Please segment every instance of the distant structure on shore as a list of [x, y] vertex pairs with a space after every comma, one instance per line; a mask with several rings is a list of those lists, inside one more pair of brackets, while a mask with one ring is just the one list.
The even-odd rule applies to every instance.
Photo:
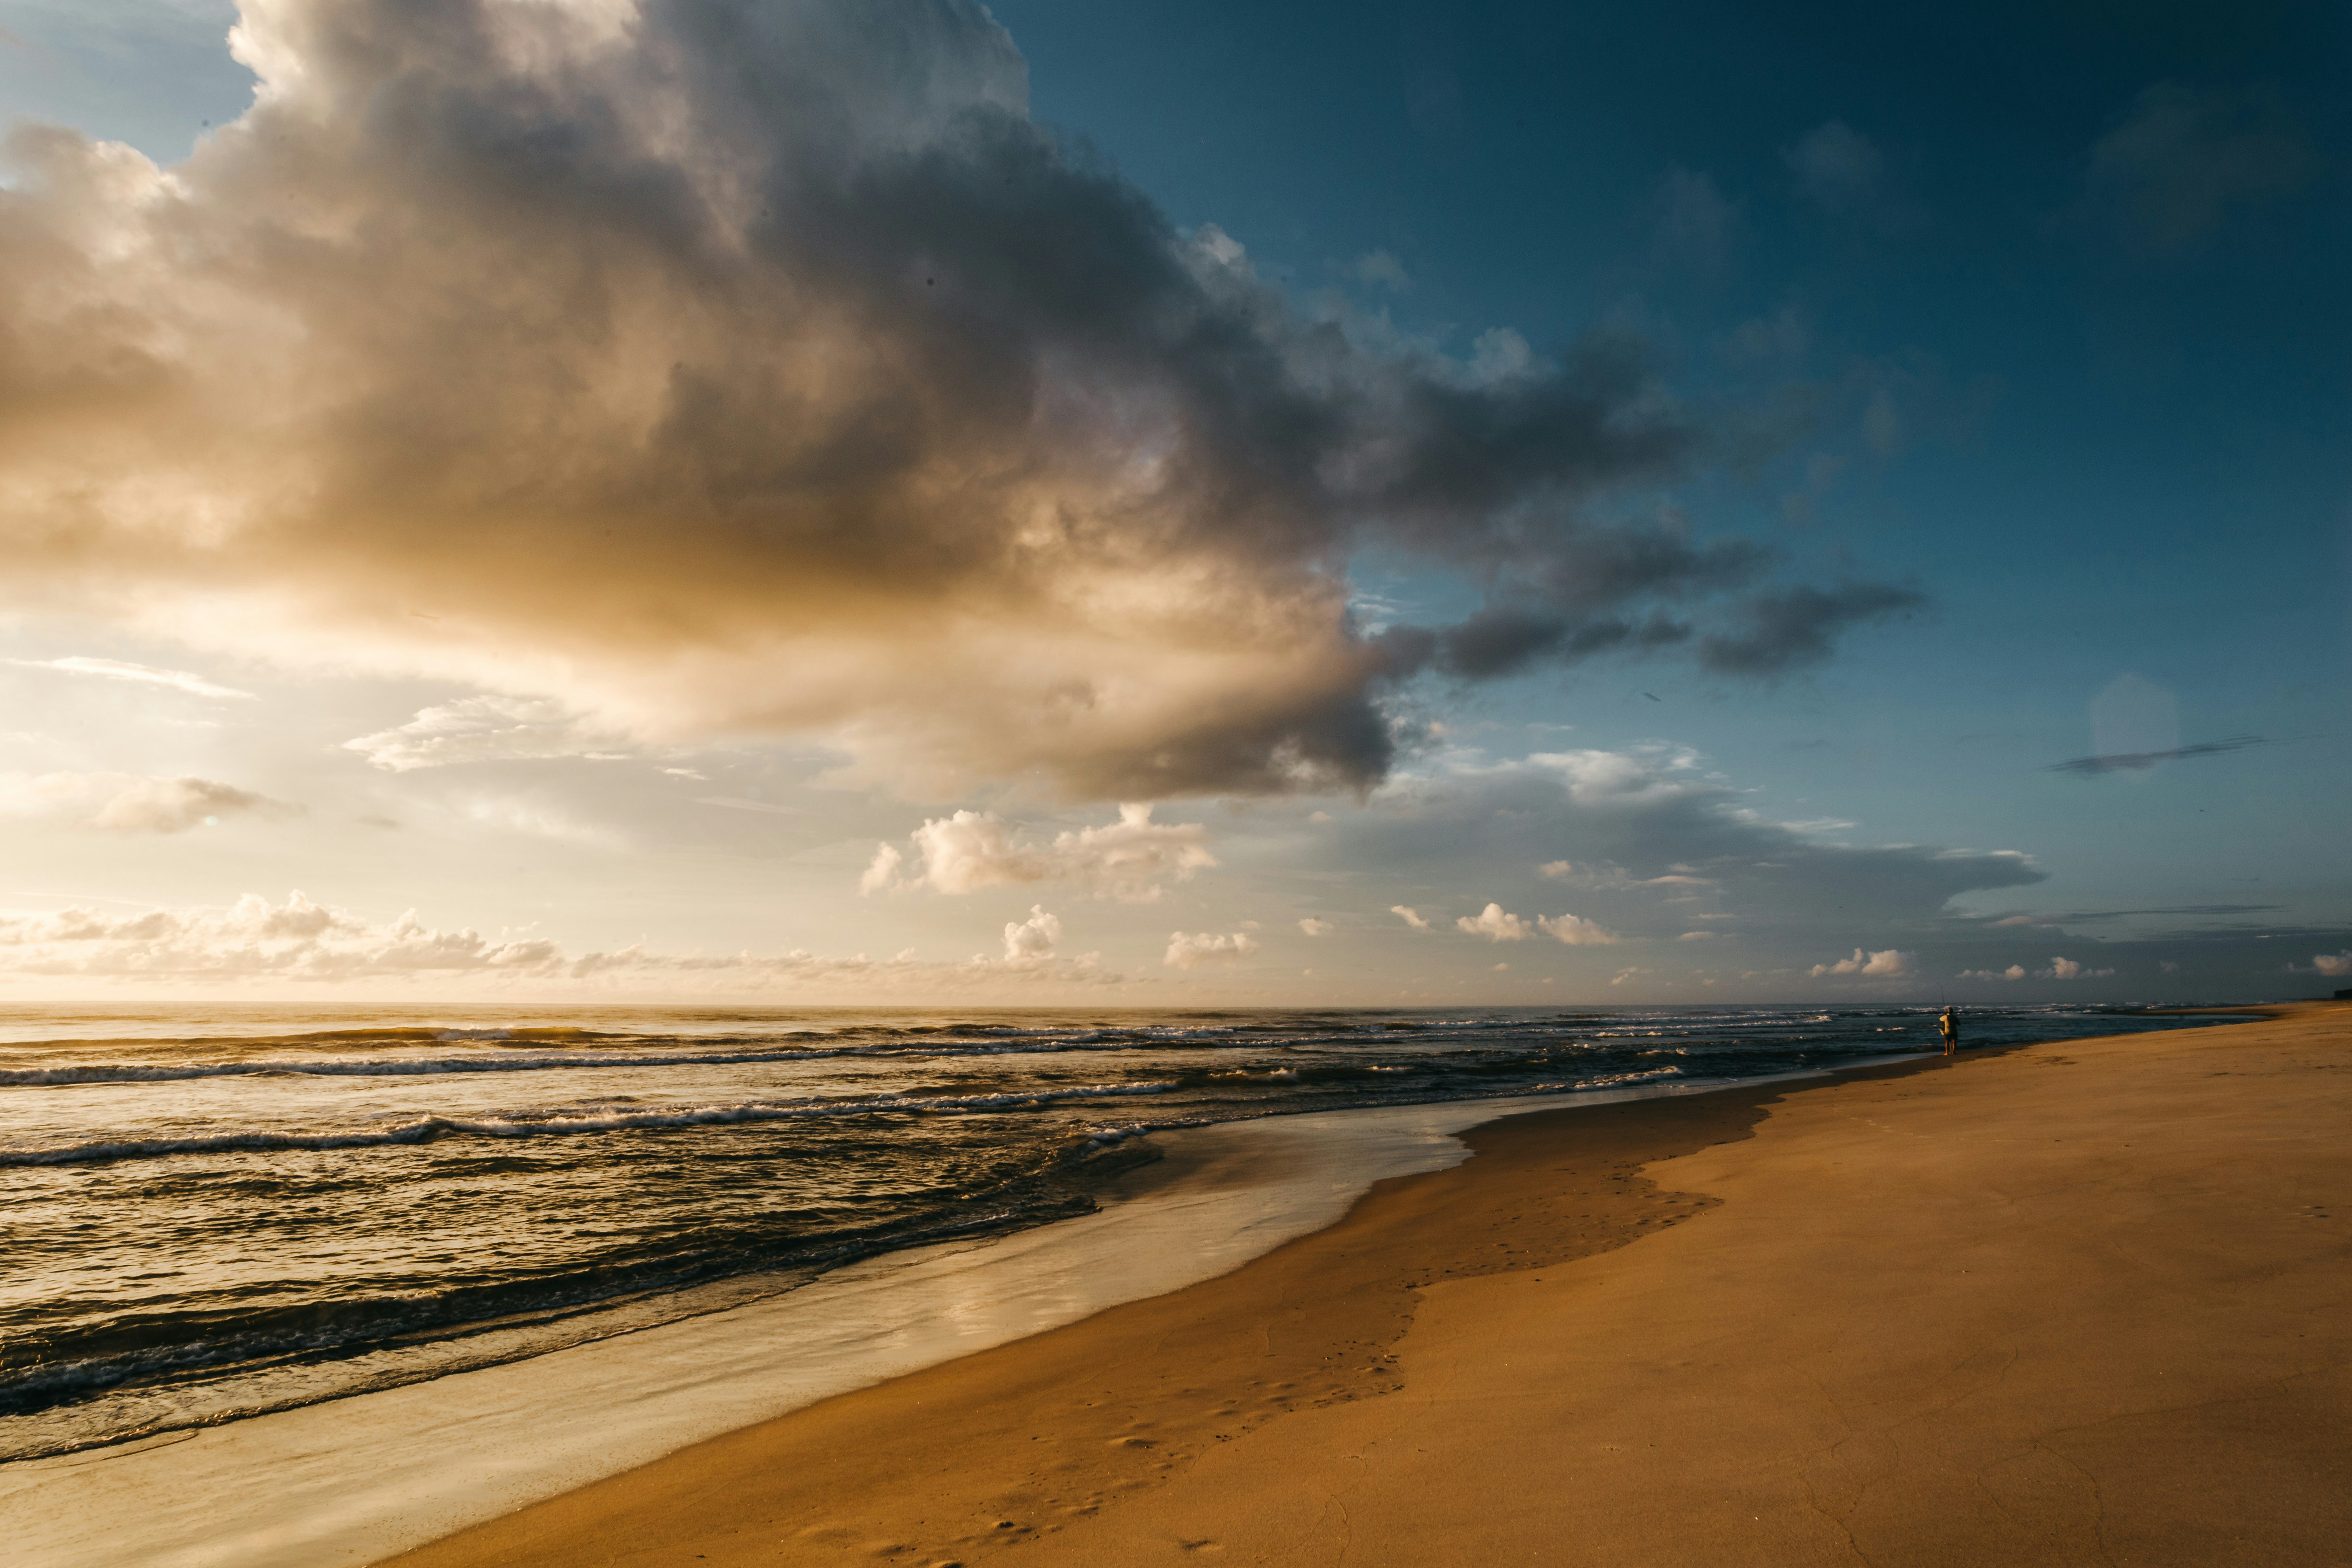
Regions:
[[2343, 988], [2336, 990], [2333, 994], [2334, 999], [2340, 1001], [2352, 1000], [2352, 988]]

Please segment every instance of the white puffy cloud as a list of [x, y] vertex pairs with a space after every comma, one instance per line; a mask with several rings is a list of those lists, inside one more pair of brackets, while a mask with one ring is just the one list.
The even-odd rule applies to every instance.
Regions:
[[537, 940], [491, 941], [470, 930], [440, 931], [425, 928], [411, 911], [387, 925], [373, 926], [346, 911], [318, 905], [297, 890], [280, 905], [249, 893], [229, 907], [152, 910], [128, 916], [75, 908], [52, 915], [0, 919], [0, 970], [21, 973], [137, 977], [149, 979], [281, 977], [320, 980], [441, 972], [543, 970], [561, 963], [555, 944]]
[[2016, 981], [2024, 978], [2028, 971], [2021, 964], [2011, 964], [2006, 970], [1997, 971], [1984, 969], [1961, 971], [1957, 977], [1965, 979]]
[[1206, 829], [1199, 824], [1156, 824], [1149, 804], [1121, 805], [1118, 820], [1101, 826], [1065, 831], [1045, 843], [1023, 838], [1012, 825], [992, 813], [960, 810], [948, 817], [928, 820], [910, 836], [919, 869], [903, 881], [898, 875], [906, 858], [894, 845], [880, 846], [860, 881], [861, 889], [868, 893], [897, 886], [928, 886], [944, 894], [964, 894], [996, 886], [1062, 881], [1127, 901], [1149, 901], [1159, 897], [1163, 877], [1181, 880], [1218, 862], [1206, 847]]
[[2052, 967], [2044, 971], [2037, 972], [2040, 977], [2065, 981], [2112, 976], [2116, 972], [2113, 968], [2088, 969], [2082, 963], [2061, 956], [2053, 957]]
[[2313, 961], [2318, 972], [2323, 974], [2340, 977], [2352, 974], [2352, 949], [2334, 954], [2314, 954]]
[[1346, 274], [1359, 283], [1381, 287], [1399, 292], [1409, 291], [1412, 285], [1411, 278], [1399, 259], [1386, 248], [1377, 248], [1361, 256], [1342, 268]]
[[1190, 970], [1204, 963], [1233, 962], [1257, 951], [1260, 944], [1244, 931], [1223, 934], [1171, 932], [1163, 961], [1168, 965]]
[[247, 814], [283, 816], [300, 809], [225, 783], [195, 777], [147, 777], [112, 773], [0, 773], [0, 816], [55, 819], [109, 832], [169, 834], [215, 825], [224, 818]]
[[17, 667], [52, 669], [66, 673], [166, 688], [196, 696], [223, 700], [255, 700], [255, 693], [218, 684], [193, 672], [158, 668], [125, 661], [85, 656], [70, 656], [44, 660], [13, 658], [1, 661]]
[[1810, 972], [1812, 977], [1856, 974], [1879, 977], [1897, 977], [1913, 973], [1913, 959], [1911, 954], [1893, 949], [1871, 952], [1857, 948], [1849, 958], [1814, 965]]
[[1329, 934], [1339, 929], [1333, 922], [1316, 917], [1305, 917], [1297, 922], [1303, 933], [1310, 937], [1318, 937]]
[[1022, 921], [1007, 921], [1003, 929], [1004, 957], [1008, 963], [1050, 958], [1062, 934], [1062, 924], [1056, 917], [1036, 905], [1033, 905], [1028, 919]]
[[[1614, 944], [1620, 938], [1594, 921], [1564, 912], [1557, 917], [1538, 917], [1537, 923], [1546, 932], [1562, 943], [1573, 946]], [[1710, 935], [1714, 933], [1703, 932], [1696, 934]]]
[[575, 992], [582, 983], [667, 994], [688, 990], [824, 992], [858, 999], [875, 992], [967, 994], [1008, 984], [1025, 989], [1065, 983], [1092, 986], [1122, 982], [1088, 954], [1074, 960], [1053, 956], [1060, 922], [1038, 908], [1028, 921], [1007, 925], [1003, 959], [977, 955], [958, 963], [925, 963], [905, 953], [889, 960], [815, 955], [800, 949], [774, 955], [666, 953], [638, 946], [572, 956], [546, 937], [427, 927], [413, 910], [385, 923], [314, 902], [297, 890], [279, 904], [249, 893], [232, 905], [153, 910], [124, 915], [84, 907], [42, 915], [0, 916], [0, 979], [159, 986], [220, 984], [256, 987], [408, 983]]
[[1489, 901], [1478, 915], [1457, 917], [1455, 923], [1459, 930], [1496, 942], [1523, 940], [1534, 933], [1535, 926], [1517, 915], [1504, 910], [1498, 903]]
[[[1701, 785], [1700, 756], [1688, 747], [1662, 745], [1625, 751], [1590, 749], [1532, 753], [1519, 765], [1556, 775], [1572, 803], [1588, 807], [1626, 808], [1657, 805], [1685, 797]], [[1545, 873], [1564, 878], [1574, 874], [1570, 862], [1556, 861], [1562, 870]]]
[[1391, 906], [1390, 912], [1397, 915], [1412, 929], [1427, 931], [1432, 929], [1430, 922], [1411, 907], [1401, 904]]
[[484, 694], [425, 708], [401, 725], [344, 742], [344, 748], [361, 753], [373, 765], [394, 773], [468, 763], [614, 755], [628, 743], [625, 737], [545, 700]]
[[[1691, 889], [1714, 887], [1717, 879], [1697, 875], [1693, 868], [1675, 863], [1663, 874], [1638, 879], [1622, 866], [1612, 863], [1586, 863], [1581, 865], [1559, 859], [1538, 867], [1538, 874], [1549, 879], [1563, 881], [1586, 889], [1621, 891], [1648, 887], [1657, 888]], [[1814, 825], [1780, 824], [1792, 832], [1809, 832]], [[1834, 825], [1838, 828], [1852, 827], [1854, 824], [1840, 822]]]
[[[1593, 921], [1565, 911], [1558, 916], [1538, 916], [1532, 921], [1503, 909], [1499, 903], [1489, 901], [1477, 915], [1456, 917], [1455, 925], [1459, 931], [1497, 942], [1525, 940], [1541, 931], [1567, 945], [1604, 945], [1615, 943], [1620, 938]], [[1401, 906], [1395, 912], [1404, 913]]]
[[897, 885], [904, 859], [903, 854], [894, 846], [886, 843], [877, 847], [876, 853], [861, 876], [859, 889], [861, 895], [870, 895]]
[[830, 995], [858, 1003], [881, 993], [894, 995], [1033, 994], [1038, 989], [1064, 986], [1095, 987], [1131, 984], [1128, 977], [1100, 968], [1097, 954], [996, 959], [981, 953], [956, 963], [921, 961], [906, 952], [883, 961], [861, 953], [842, 958], [796, 949], [779, 954], [666, 954], [634, 947], [609, 953], [593, 952], [570, 961], [556, 973], [568, 981], [593, 980], [625, 989], [656, 990], [666, 994], [684, 987], [730, 993], [779, 993], [789, 995]]

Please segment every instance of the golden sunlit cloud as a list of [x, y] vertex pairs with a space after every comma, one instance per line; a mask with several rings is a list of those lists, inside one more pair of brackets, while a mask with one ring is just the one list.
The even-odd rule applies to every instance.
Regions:
[[[1592, 499], [1677, 472], [1699, 435], [1622, 338], [1546, 359], [1507, 331], [1485, 334], [1467, 359], [1295, 306], [1214, 226], [1183, 235], [1135, 187], [1029, 121], [1024, 63], [979, 5], [623, 0], [246, 0], [232, 47], [260, 79], [253, 107], [173, 167], [54, 126], [13, 132], [0, 202], [0, 547], [10, 609], [96, 616], [196, 644], [331, 668], [435, 674], [526, 704], [542, 742], [803, 731], [828, 738], [866, 774], [940, 793], [994, 777], [1105, 799], [1367, 785], [1392, 758], [1383, 693], [1419, 669], [1478, 679], [1545, 659], [1686, 645], [1714, 668], [1768, 671], [1825, 655], [1833, 631], [1910, 601], [1869, 585], [1753, 594], [1708, 632], [1690, 608], [1749, 584], [1766, 559], [1755, 545], [1692, 541], [1675, 519], [1595, 521]], [[1349, 611], [1348, 557], [1378, 545], [1489, 584], [1489, 606], [1457, 627], [1360, 629]], [[500, 716], [440, 708], [356, 744], [390, 769], [464, 754]]]

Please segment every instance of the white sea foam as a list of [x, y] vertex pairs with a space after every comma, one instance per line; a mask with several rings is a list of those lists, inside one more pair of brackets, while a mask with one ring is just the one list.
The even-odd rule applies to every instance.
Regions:
[[452, 1058], [369, 1058], [341, 1060], [257, 1058], [219, 1062], [130, 1063], [76, 1063], [47, 1068], [0, 1069], [0, 1086], [47, 1086], [82, 1084], [160, 1082], [278, 1074], [327, 1077], [410, 1077], [451, 1074], [520, 1072], [575, 1068], [736, 1064], [770, 1059], [794, 1061], [836, 1053], [772, 1051], [697, 1053], [643, 1051], [630, 1053], [470, 1056]]
[[[953, 1037], [910, 1031], [880, 1039], [837, 1045], [776, 1044], [761, 1047], [709, 1052], [651, 1047], [625, 1051], [573, 1049], [531, 1053], [511, 1050], [436, 1057], [359, 1056], [340, 1058], [259, 1057], [216, 1061], [79, 1062], [26, 1068], [0, 1068], [0, 1087], [157, 1082], [276, 1075], [368, 1078], [776, 1063], [788, 1065], [837, 1058], [1041, 1055], [1076, 1050], [1121, 1050], [1147, 1047], [1231, 1044], [1232, 1029], [1147, 1032], [1133, 1030], [1075, 1032], [1023, 1031], [1009, 1037]], [[495, 1043], [512, 1037], [503, 1030], [439, 1032], [436, 1041]], [[1249, 1040], [1253, 1046], [1272, 1047], [1290, 1042], [1278, 1036]]]
[[111, 1138], [47, 1147], [0, 1148], [0, 1165], [50, 1165], [246, 1151], [339, 1150], [422, 1143], [460, 1135], [506, 1139], [579, 1136], [645, 1129], [673, 1129], [889, 1112], [954, 1113], [1159, 1094], [1176, 1087], [1171, 1080], [1131, 1084], [1075, 1086], [1040, 1090], [939, 1097], [890, 1096], [820, 1101], [760, 1102], [595, 1113], [551, 1112], [542, 1117], [509, 1119], [431, 1115], [389, 1126], [310, 1131], [255, 1129], [174, 1138]]

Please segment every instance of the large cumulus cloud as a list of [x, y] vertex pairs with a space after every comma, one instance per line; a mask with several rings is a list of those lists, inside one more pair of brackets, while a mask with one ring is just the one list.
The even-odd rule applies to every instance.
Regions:
[[[1716, 668], [1771, 670], [1825, 653], [1827, 632], [1898, 600], [1755, 598], [1763, 555], [1592, 503], [1680, 472], [1702, 437], [1623, 341], [1546, 358], [1496, 331], [1465, 360], [1299, 312], [1214, 228], [1181, 235], [1134, 186], [1029, 121], [1024, 61], [982, 8], [956, 0], [246, 0], [233, 46], [261, 80], [255, 106], [172, 169], [55, 127], [17, 130], [0, 200], [0, 563], [15, 606], [126, 617], [194, 639], [441, 675], [561, 703], [646, 738], [760, 730], [825, 732], [877, 766], [942, 784], [1017, 776], [1105, 799], [1366, 784], [1391, 761], [1383, 690], [1423, 667], [1475, 679], [1549, 658], [1691, 643]], [[1345, 560], [1373, 545], [1468, 573], [1496, 605], [1466, 626], [1360, 636], [1349, 616]], [[1742, 604], [1727, 643], [1699, 622], [1706, 603]]]

